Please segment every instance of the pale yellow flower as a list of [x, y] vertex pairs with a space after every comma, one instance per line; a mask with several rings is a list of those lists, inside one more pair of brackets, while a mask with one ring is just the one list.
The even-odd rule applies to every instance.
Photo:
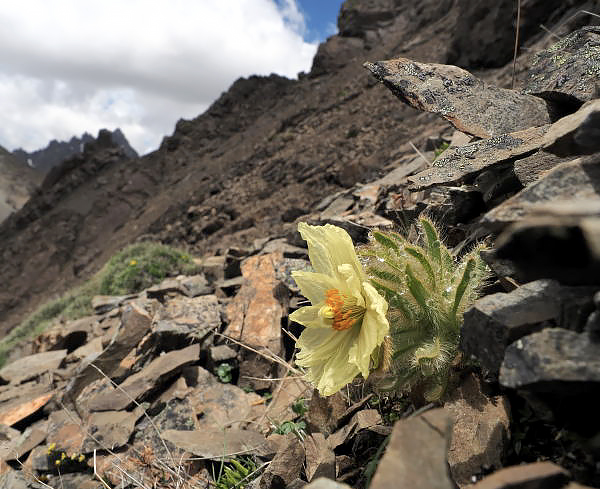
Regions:
[[386, 301], [369, 282], [356, 255], [351, 238], [343, 229], [332, 225], [313, 226], [300, 222], [297, 229], [308, 244], [309, 257], [315, 272], [293, 271], [292, 275], [305, 297], [311, 302], [310, 306], [302, 307], [290, 315], [290, 319], [306, 326], [296, 345], [299, 349], [295, 363], [308, 369], [307, 377], [317, 388], [321, 394], [326, 396], [334, 394], [360, 374], [366, 379], [369, 374], [372, 358], [390, 330], [386, 315], [388, 306]]

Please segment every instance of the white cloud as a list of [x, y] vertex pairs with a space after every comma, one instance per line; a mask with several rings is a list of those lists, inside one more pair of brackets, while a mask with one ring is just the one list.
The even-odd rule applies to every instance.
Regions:
[[96, 133], [102, 127], [122, 129], [134, 147], [143, 153], [156, 148], [165, 134], [170, 134], [177, 119], [194, 117], [206, 109], [210, 103], [239, 76], [276, 73], [293, 78], [299, 71], [309, 69], [317, 46], [304, 41], [302, 36], [306, 29], [304, 19], [294, 0], [280, 0], [279, 6], [272, 0], [20, 0], [16, 2], [4, 2], [0, 14], [0, 145], [10, 149], [22, 147], [30, 151], [45, 146], [50, 139], [66, 139], [84, 132]]

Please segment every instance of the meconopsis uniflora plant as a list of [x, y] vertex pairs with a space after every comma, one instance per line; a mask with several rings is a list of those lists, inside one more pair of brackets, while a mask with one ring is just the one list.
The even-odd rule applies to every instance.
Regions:
[[387, 317], [390, 325], [389, 336], [381, 349], [377, 385], [382, 390], [389, 390], [401, 393], [419, 392], [427, 402], [436, 401], [442, 397], [447, 387], [451, 366], [456, 358], [464, 310], [474, 302], [489, 273], [479, 254], [484, 245], [478, 245], [459, 260], [454, 257], [443, 243], [436, 225], [427, 217], [421, 216], [417, 222], [419, 237], [416, 242], [410, 242], [398, 233], [386, 231], [372, 231], [369, 243], [358, 252], [371, 283], [389, 304]]

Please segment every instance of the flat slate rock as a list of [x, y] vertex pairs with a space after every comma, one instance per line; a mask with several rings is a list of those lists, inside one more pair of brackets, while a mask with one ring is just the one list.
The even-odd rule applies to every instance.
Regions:
[[447, 149], [439, 158], [435, 160], [430, 168], [407, 178], [412, 183], [410, 191], [422, 190], [440, 184], [457, 184], [467, 177], [501, 164], [507, 163], [516, 158], [525, 156], [541, 147], [544, 142], [543, 136], [551, 126], [546, 125], [539, 127], [534, 127], [481, 140], [460, 147]]
[[376, 473], [371, 482], [370, 489], [413, 489], [417, 488], [438, 489], [455, 489], [455, 484], [449, 476], [446, 460], [451, 428], [451, 416], [442, 408], [428, 411], [418, 416], [398, 421], [394, 426], [392, 434], [384, 454], [379, 463]]
[[548, 328], [519, 339], [508, 347], [500, 371], [500, 382], [504, 387], [513, 388], [534, 388], [539, 386], [547, 390], [552, 390], [552, 386], [569, 382], [586, 383], [600, 383], [600, 343], [587, 332], [579, 333], [560, 328]]
[[274, 452], [272, 445], [263, 435], [255, 431], [238, 429], [218, 430], [199, 430], [190, 431], [168, 430], [162, 432], [163, 438], [179, 448], [200, 457], [218, 460], [233, 454], [255, 454], [261, 456], [272, 456]]
[[67, 354], [67, 349], [59, 350], [45, 352], [23, 357], [3, 367], [0, 371], [0, 379], [13, 384], [17, 384], [35, 377], [44, 373], [58, 369], [62, 363]]
[[194, 344], [182, 350], [173, 351], [157, 357], [139, 372], [130, 376], [116, 388], [112, 388], [100, 393], [89, 400], [87, 404], [88, 409], [92, 411], [116, 411], [124, 409], [133, 403], [132, 399], [136, 399], [153, 389], [162, 382], [166, 377], [176, 373], [184, 367], [199, 360], [200, 352], [200, 344]]
[[202, 340], [212, 331], [221, 326], [221, 307], [216, 296], [211, 294], [191, 298], [189, 297], [179, 297], [171, 300], [157, 311], [153, 319], [152, 329], [155, 334], [166, 336], [184, 336], [198, 340]]
[[49, 402], [55, 392], [46, 392], [44, 393], [33, 393], [23, 397], [17, 398], [0, 405], [0, 424], [11, 426], [37, 411]]
[[366, 68], [401, 100], [417, 109], [438, 114], [449, 122], [459, 131], [483, 138], [487, 138], [547, 124], [551, 121], [546, 103], [540, 98], [510, 90], [488, 85], [467, 71], [452, 65], [430, 64], [419, 63], [405, 58], [398, 58], [390, 60], [363, 64]]
[[599, 96], [597, 84], [600, 73], [600, 26], [591, 26], [582, 28], [570, 34], [546, 50], [536, 53], [529, 71], [527, 84], [524, 91], [529, 94], [535, 95], [549, 100], [561, 102], [586, 102]]
[[544, 176], [484, 215], [481, 222], [489, 229], [496, 231], [501, 229], [512, 223], [519, 221], [536, 212], [536, 206], [563, 201], [571, 201], [575, 200], [600, 202], [600, 154], [575, 159], [558, 165], [547, 172]]
[[472, 486], [471, 489], [557, 489], [563, 488], [570, 478], [568, 472], [559, 466], [551, 462], [547, 461], [508, 467], [500, 470], [486, 477], [482, 480]]

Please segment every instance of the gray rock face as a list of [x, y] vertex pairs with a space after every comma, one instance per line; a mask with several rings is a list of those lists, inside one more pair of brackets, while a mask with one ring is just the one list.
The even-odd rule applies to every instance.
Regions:
[[303, 445], [295, 435], [288, 435], [286, 443], [280, 448], [269, 466], [262, 475], [259, 485], [260, 489], [274, 489], [283, 488], [299, 477], [305, 458], [305, 450]]
[[543, 390], [561, 390], [575, 392], [575, 384], [563, 389], [556, 389], [562, 383], [579, 383], [582, 387], [589, 382], [600, 383], [600, 343], [587, 333], [578, 333], [560, 328], [548, 328], [520, 339], [515, 342], [508, 347], [500, 371], [500, 382], [503, 386], [511, 388], [523, 388]]
[[556, 321], [560, 316], [561, 311], [560, 304], [555, 298], [561, 289], [560, 285], [556, 282], [548, 280], [540, 280], [522, 286], [509, 293], [499, 293], [488, 295], [476, 301], [474, 305], [465, 312], [460, 343], [460, 349], [467, 355], [476, 357], [486, 369], [493, 373], [497, 374], [503, 359], [505, 350], [510, 343], [527, 334], [540, 329], [545, 321]]
[[67, 350], [56, 350], [32, 355], [22, 358], [3, 367], [0, 371], [0, 380], [14, 384], [18, 384], [22, 382], [47, 372], [56, 370], [60, 366], [67, 354]]
[[598, 97], [597, 81], [600, 74], [600, 27], [593, 27], [585, 27], [569, 35], [555, 44], [551, 48], [536, 54], [531, 68], [528, 75], [528, 81], [524, 92], [559, 102], [582, 103]]
[[550, 123], [551, 119], [545, 102], [539, 98], [488, 85], [467, 71], [451, 65], [425, 64], [402, 58], [365, 64], [366, 68], [401, 100], [417, 109], [437, 114], [447, 120], [458, 130], [482, 138], [492, 137]]
[[560, 489], [568, 482], [569, 478], [568, 472], [552, 462], [539, 462], [535, 463], [509, 467], [496, 472], [470, 487], [474, 489]]
[[370, 486], [371, 489], [387, 489], [391, 488], [404, 489], [424, 488], [437, 489], [454, 489], [455, 485], [449, 476], [446, 459], [448, 443], [450, 438], [450, 417], [443, 409], [436, 409], [424, 413], [419, 416], [400, 421], [395, 424], [390, 440]]

